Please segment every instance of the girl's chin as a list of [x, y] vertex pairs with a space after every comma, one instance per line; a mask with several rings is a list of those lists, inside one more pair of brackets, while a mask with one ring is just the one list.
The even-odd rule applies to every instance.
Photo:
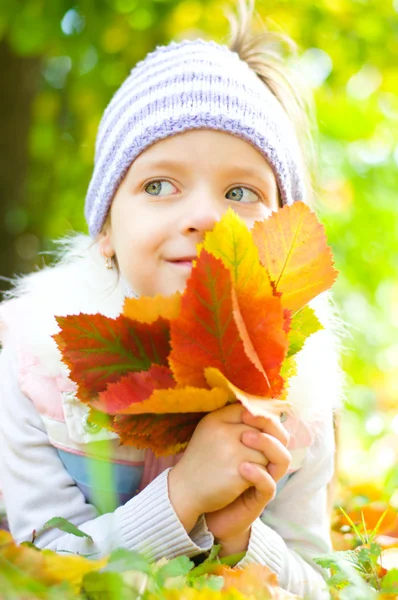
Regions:
[[157, 295], [165, 296], [169, 296], [177, 292], [181, 293], [185, 290], [187, 283], [192, 271], [192, 265], [184, 267], [182, 266], [174, 270], [174, 272], [162, 273], [163, 277], [157, 282], [154, 276], [146, 281], [142, 281], [140, 285], [136, 282], [123, 277], [126, 291], [130, 297], [139, 297], [146, 296], [153, 297]]

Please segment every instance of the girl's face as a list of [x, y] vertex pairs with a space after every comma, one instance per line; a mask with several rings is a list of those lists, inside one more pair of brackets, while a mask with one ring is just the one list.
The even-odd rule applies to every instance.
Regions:
[[110, 223], [99, 242], [103, 253], [108, 256], [116, 256], [121, 273], [137, 294], [151, 296], [158, 294], [167, 295], [183, 290], [192, 268], [192, 262], [197, 256], [196, 245], [202, 241], [206, 232], [212, 229], [228, 207], [232, 207], [250, 229], [257, 220], [263, 219], [278, 208], [278, 194], [276, 182], [271, 168], [261, 154], [252, 145], [237, 137], [223, 132], [207, 130], [193, 130], [159, 141], [142, 153], [132, 164], [126, 176], [116, 192], [111, 208]]

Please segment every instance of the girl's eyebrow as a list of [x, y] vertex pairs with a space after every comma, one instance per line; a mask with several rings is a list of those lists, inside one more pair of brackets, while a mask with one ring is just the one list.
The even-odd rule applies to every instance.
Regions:
[[192, 167], [185, 163], [181, 161], [176, 161], [165, 159], [160, 160], [153, 160], [141, 161], [138, 167], [139, 170], [178, 170], [176, 169], [187, 171], [191, 169]]
[[[243, 167], [236, 165], [232, 165], [220, 170], [220, 174], [224, 177], [230, 177], [234, 178], [247, 177], [254, 178], [264, 183], [271, 184], [272, 182], [272, 174], [265, 170], [253, 168], [254, 167]], [[187, 172], [192, 172], [192, 165], [184, 162], [167, 159], [160, 159], [158, 160], [154, 160], [142, 161], [139, 166], [139, 170], [165, 170], [172, 171], [177, 170]]]
[[272, 173], [266, 170], [258, 169], [251, 167], [232, 166], [227, 168], [223, 171], [224, 176], [241, 177], [249, 177], [257, 179], [267, 183], [271, 183], [273, 178], [272, 177]]

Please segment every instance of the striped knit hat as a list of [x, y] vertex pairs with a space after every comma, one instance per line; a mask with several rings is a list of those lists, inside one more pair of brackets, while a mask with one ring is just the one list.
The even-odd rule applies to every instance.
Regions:
[[303, 199], [304, 191], [301, 155], [292, 123], [276, 98], [248, 65], [234, 52], [214, 42], [196, 40], [170, 44], [158, 48], [137, 65], [113, 97], [105, 111], [99, 127], [96, 143], [95, 166], [86, 199], [85, 213], [91, 235], [95, 236], [101, 231], [114, 195], [133, 160], [144, 150], [157, 141], [188, 130], [197, 129], [210, 129], [224, 131], [238, 136], [249, 142], [263, 154], [274, 172], [283, 203], [287, 204]]

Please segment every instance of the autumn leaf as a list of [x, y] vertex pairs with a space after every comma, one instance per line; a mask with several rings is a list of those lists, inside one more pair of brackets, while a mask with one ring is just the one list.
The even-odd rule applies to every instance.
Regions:
[[313, 309], [308, 306], [305, 306], [294, 314], [292, 318], [290, 330], [288, 335], [289, 347], [287, 357], [290, 357], [298, 353], [303, 347], [305, 342], [310, 335], [322, 329], [322, 327]]
[[[186, 385], [198, 387], [208, 387], [203, 370], [208, 367], [218, 368], [226, 378], [241, 389], [250, 393], [255, 391], [259, 395], [268, 395], [270, 391], [269, 379], [266, 375], [250, 338], [251, 332], [244, 322], [238, 326], [236, 321], [241, 317], [242, 309], [233, 299], [233, 286], [230, 273], [221, 261], [211, 255], [203, 249], [194, 267], [181, 302], [181, 311], [179, 316], [170, 322], [171, 340], [170, 365], [177, 383], [181, 386]], [[246, 337], [246, 349], [251, 342], [251, 347], [247, 352], [240, 332]], [[283, 360], [284, 351], [280, 351], [278, 359]], [[268, 340], [264, 339], [262, 343], [266, 344]], [[270, 351], [272, 355], [272, 341]], [[258, 308], [254, 303], [253, 308]]]
[[122, 444], [131, 445], [140, 449], [150, 449], [158, 456], [166, 456], [172, 454], [177, 454], [185, 448], [192, 436], [197, 425], [205, 413], [179, 413], [175, 414], [153, 414], [131, 415], [117, 415], [114, 419], [114, 423], [113, 430], [120, 436]]
[[[233, 314], [246, 354], [257, 368], [264, 375], [269, 388], [261, 394], [276, 397], [281, 395], [283, 391], [284, 381], [280, 373], [281, 365], [285, 357], [288, 344], [288, 332], [287, 323], [290, 318], [283, 310], [280, 298], [272, 295], [268, 296], [251, 296], [245, 293], [239, 295], [232, 289]], [[252, 392], [258, 394], [258, 390], [251, 387]]]
[[233, 283], [233, 303], [234, 315], [246, 353], [252, 361], [265, 376], [269, 384], [268, 394], [277, 396], [281, 393], [284, 383], [279, 373], [281, 364], [285, 356], [287, 348], [287, 334], [291, 314], [283, 310], [281, 299], [274, 292], [268, 274], [260, 262], [259, 253], [249, 229], [231, 208], [216, 225], [212, 231], [207, 233], [202, 247], [221, 260], [231, 274]]
[[156, 389], [148, 399], [141, 402], [136, 402], [120, 410], [117, 414], [140, 414], [151, 413], [156, 414], [175, 413], [210, 412], [222, 407], [231, 399], [231, 395], [227, 390], [220, 388], [206, 389], [187, 386], [182, 388], [168, 389]]
[[230, 396], [237, 400], [254, 416], [258, 416], [262, 415], [267, 411], [273, 414], [279, 415], [290, 407], [290, 403], [285, 400], [269, 398], [253, 395], [243, 391], [238, 388], [229, 381], [226, 378], [218, 369], [208, 368], [205, 371], [205, 376], [208, 384], [212, 387], [222, 388], [229, 392]]
[[99, 393], [98, 400], [91, 404], [96, 409], [109, 414], [125, 413], [129, 411], [129, 407], [133, 404], [142, 402], [150, 398], [154, 390], [174, 388], [175, 384], [171, 371], [168, 367], [153, 365], [146, 371], [134, 372], [130, 372], [115, 383], [110, 383], [105, 391]]
[[44, 560], [43, 571], [44, 575], [55, 576], [59, 582], [66, 581], [71, 585], [76, 593], [79, 592], [82, 582], [83, 577], [88, 573], [99, 570], [105, 566], [107, 561], [105, 558], [97, 561], [90, 560], [78, 555], [70, 555], [64, 556], [48, 550], [43, 550], [42, 555]]
[[230, 271], [234, 285], [239, 295], [244, 292], [263, 294], [267, 295], [273, 290], [268, 274], [261, 264], [258, 249], [255, 244], [251, 232], [233, 209], [229, 209], [211, 231], [207, 232], [203, 243], [199, 248], [199, 255], [203, 249], [215, 257], [220, 259], [226, 268]]
[[266, 220], [255, 223], [252, 232], [254, 241], [259, 251], [260, 259], [275, 286], [276, 290], [282, 294], [282, 302], [284, 307], [294, 312], [301, 308], [320, 293], [330, 288], [337, 276], [337, 272], [334, 268], [331, 251], [328, 246], [323, 226], [319, 222], [315, 214], [302, 202], [297, 202], [290, 206], [286, 206], [274, 213]]
[[53, 336], [63, 356], [64, 361], [70, 369], [70, 377], [78, 386], [78, 396], [81, 401], [90, 402], [99, 393], [105, 390], [107, 385], [115, 382], [126, 373], [146, 370], [154, 363], [160, 365], [167, 365], [167, 358], [170, 349], [169, 340], [169, 329], [168, 322], [161, 318], [150, 325], [133, 321], [122, 315], [115, 319], [109, 318], [99, 314], [92, 315], [86, 314], [65, 316], [56, 318], [61, 331]]
[[89, 560], [81, 556], [75, 555], [64, 555], [58, 554], [49, 550], [39, 551], [31, 547], [17, 545], [8, 532], [0, 531], [0, 558], [7, 563], [20, 570], [33, 579], [47, 585], [53, 585], [63, 582], [68, 582], [72, 587], [76, 594], [79, 592], [82, 580], [85, 574], [103, 568], [106, 563], [106, 559], [95, 561]]
[[[43, 561], [41, 553], [32, 548], [24, 546], [18, 546], [14, 541], [10, 533], [2, 530], [0, 530], [0, 553], [1, 563], [8, 565], [12, 565], [19, 570], [23, 571], [25, 575], [35, 578], [39, 578], [42, 571]], [[56, 583], [56, 577], [46, 577], [43, 583], [51, 584]]]
[[355, 510], [349, 511], [348, 515], [353, 522], [360, 525], [365, 522], [368, 532], [374, 531], [381, 518], [382, 518], [378, 528], [378, 534], [388, 533], [393, 530], [398, 524], [398, 511], [384, 501], [374, 501]]
[[[123, 444], [132, 445], [140, 449], [151, 449], [157, 456], [163, 456], [180, 452], [188, 443], [200, 419], [207, 413], [222, 407], [233, 397], [228, 390], [216, 387], [212, 390], [190, 387], [175, 389], [156, 389], [147, 400], [130, 404], [119, 411], [112, 419], [111, 429], [119, 435]], [[112, 410], [117, 405], [119, 395], [118, 388], [119, 384], [111, 384], [115, 389], [115, 395], [107, 403], [113, 402]], [[127, 399], [129, 395], [127, 388], [124, 392]], [[101, 396], [106, 396], [109, 390]], [[95, 416], [94, 422], [99, 422]]]
[[234, 569], [225, 566], [221, 566], [214, 572], [224, 578], [224, 585], [223, 590], [226, 591], [232, 589], [239, 591], [247, 597], [254, 598], [267, 598], [267, 600], [291, 600], [300, 598], [284, 590], [279, 587], [277, 575], [266, 565], [254, 564], [250, 564], [242, 569]]
[[[240, 592], [232, 588], [226, 592], [223, 592], [219, 590], [214, 590], [207, 587], [203, 589], [197, 589], [193, 587], [186, 587], [166, 589], [162, 590], [162, 600], [249, 600]], [[159, 596], [154, 594], [150, 594], [147, 600], [158, 600]], [[262, 600], [268, 600], [265, 596]]]
[[158, 295], [154, 297], [127, 298], [124, 303], [122, 314], [130, 319], [149, 324], [153, 323], [159, 318], [169, 320], [177, 317], [180, 311], [181, 297], [179, 292], [169, 296], [164, 296]]

